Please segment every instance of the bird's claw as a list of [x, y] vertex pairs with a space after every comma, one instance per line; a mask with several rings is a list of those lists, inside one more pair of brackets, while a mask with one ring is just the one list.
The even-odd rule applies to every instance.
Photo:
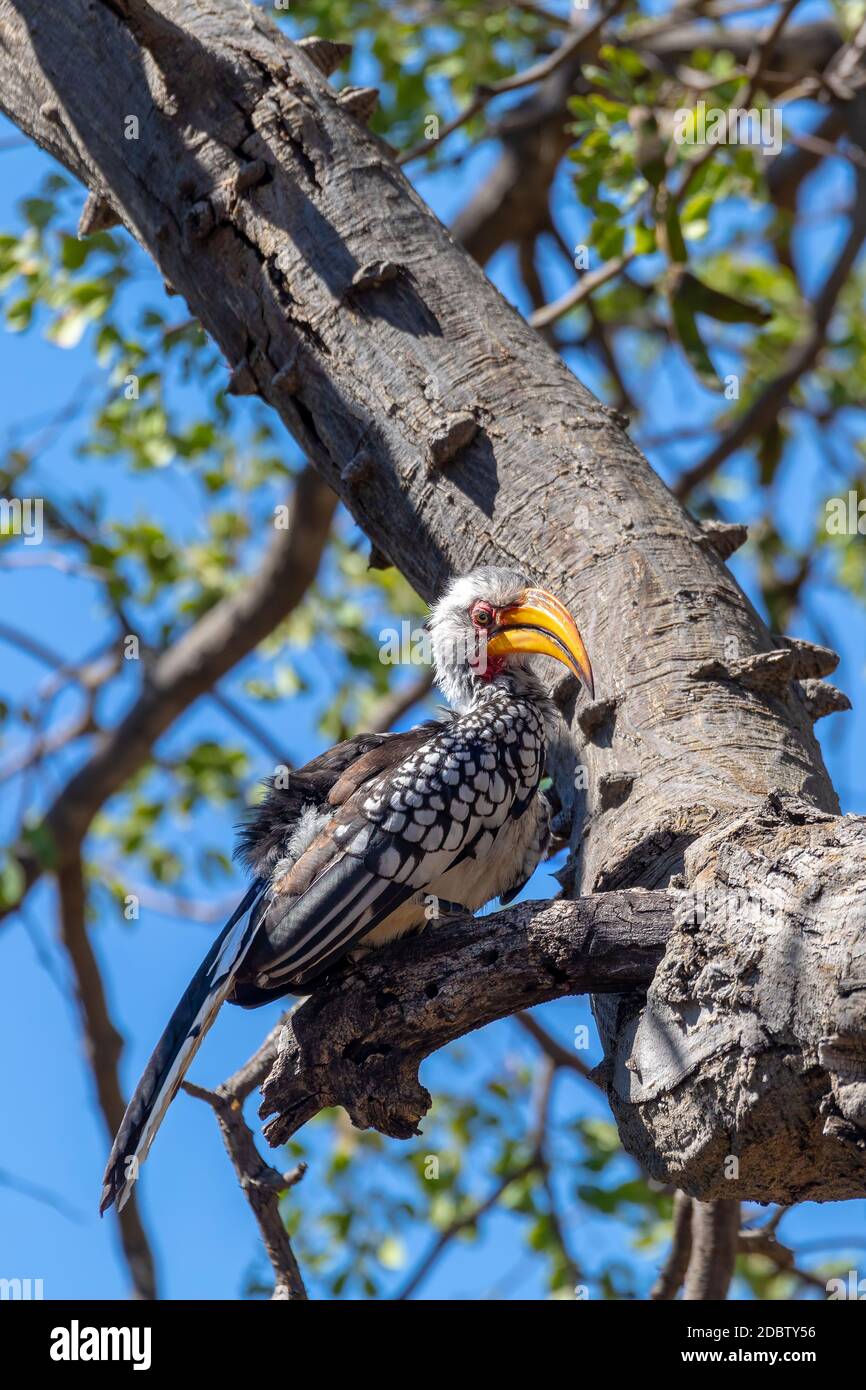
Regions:
[[473, 912], [464, 905], [458, 902], [437, 898], [436, 903], [438, 920], [450, 920], [474, 916]]

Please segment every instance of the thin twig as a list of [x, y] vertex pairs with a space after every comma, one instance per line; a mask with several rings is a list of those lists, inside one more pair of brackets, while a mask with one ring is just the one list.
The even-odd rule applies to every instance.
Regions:
[[[148, 681], [121, 720], [107, 732], [92, 756], [76, 770], [54, 798], [40, 825], [53, 839], [56, 863], [61, 866], [77, 856], [80, 844], [99, 808], [151, 758], [154, 743], [197, 698], [206, 693], [298, 606], [314, 579], [327, 541], [337, 499], [310, 465], [299, 474], [293, 492], [288, 530], [278, 530], [259, 568], [238, 590], [221, 600], [167, 648], [152, 657]], [[26, 892], [41, 877], [45, 865], [26, 849], [21, 851], [19, 860], [24, 871]], [[0, 906], [0, 918], [14, 910], [12, 903]]]
[[574, 1071], [583, 1079], [595, 1085], [599, 1084], [594, 1077], [590, 1068], [578, 1057], [547, 1032], [531, 1013], [522, 1011], [514, 1015], [514, 1020], [542, 1049], [547, 1056], [557, 1067]]
[[434, 674], [431, 668], [424, 668], [416, 678], [406, 686], [391, 692], [376, 705], [364, 721], [365, 732], [389, 732], [397, 722], [428, 695], [433, 685]]
[[636, 253], [632, 250], [610, 259], [597, 269], [586, 273], [574, 287], [558, 299], [532, 314], [528, 320], [532, 327], [539, 329], [547, 327], [584, 301], [597, 289], [622, 272], [634, 258]]
[[530, 1160], [504, 1176], [493, 1188], [484, 1199], [476, 1204], [462, 1216], [452, 1221], [438, 1236], [401, 1289], [394, 1297], [395, 1301], [404, 1301], [410, 1299], [445, 1250], [460, 1233], [475, 1226], [496, 1205], [509, 1187], [539, 1167], [537, 1157], [533, 1156]]
[[676, 1191], [673, 1200], [673, 1225], [671, 1249], [649, 1296], [651, 1301], [670, 1301], [674, 1300], [684, 1280], [690, 1259], [692, 1238], [691, 1231], [692, 1199], [681, 1191]]
[[[138, 899], [140, 906], [161, 915], [177, 918], [204, 925], [212, 925], [224, 922], [237, 904], [237, 893], [215, 902], [200, 901], [180, 894], [157, 890], [124, 878], [124, 890]], [[120, 873], [119, 865], [109, 865], [100, 876], [103, 880], [110, 873]]]
[[827, 1290], [827, 1281], [810, 1272], [797, 1266], [795, 1252], [778, 1241], [769, 1223], [757, 1229], [739, 1231], [738, 1249], [741, 1254], [759, 1255], [769, 1260], [782, 1273], [789, 1275], [808, 1287], [818, 1289], [826, 1298]]
[[92, 709], [89, 703], [80, 715], [57, 729], [38, 736], [31, 745], [0, 768], [0, 784], [40, 763], [45, 757], [57, 752], [84, 735], [99, 732], [94, 722]]
[[287, 758], [285, 749], [273, 739], [269, 733], [258, 721], [233, 699], [222, 691], [215, 689], [209, 692], [209, 698], [216, 704], [272, 757], [276, 765], [289, 767], [293, 767], [293, 761]]
[[84, 1221], [83, 1213], [69, 1204], [62, 1198], [49, 1189], [18, 1176], [4, 1169], [0, 1169], [0, 1185], [29, 1199], [51, 1208], [68, 1220], [79, 1225]]
[[223, 1084], [238, 1100], [244, 1100], [264, 1079], [270, 1071], [276, 1058], [281, 1031], [293, 1012], [293, 1008], [286, 1011], [253, 1055]]
[[800, 378], [811, 369], [825, 345], [827, 332], [840, 294], [856, 261], [866, 236], [866, 172], [858, 176], [858, 189], [849, 232], [840, 254], [815, 301], [810, 331], [802, 341], [794, 345], [782, 370], [772, 379], [704, 457], [681, 476], [674, 488], [675, 495], [683, 502], [702, 483], [713, 474], [730, 455], [771, 424], [778, 416]]
[[824, 139], [817, 135], [806, 133], [801, 134], [791, 133], [789, 137], [791, 144], [808, 153], [817, 155], [821, 158], [841, 158], [861, 169], [866, 169], [866, 153], [855, 146], [849, 146]]
[[[501, 95], [513, 92], [545, 80], [577, 54], [581, 47], [590, 42], [623, 7], [626, 0], [615, 0], [592, 25], [568, 38], [548, 57], [534, 64], [526, 71], [477, 88], [475, 94], [464, 110], [443, 127], [436, 142], [438, 146], [450, 135], [477, 114], [492, 100]], [[432, 148], [433, 142], [425, 140], [398, 156], [398, 163], [406, 164], [426, 153]]]
[[536, 1171], [543, 1171], [545, 1166], [544, 1144], [553, 1082], [556, 1071], [555, 1065], [548, 1061], [541, 1078], [536, 1105], [536, 1118], [532, 1128], [531, 1143], [532, 1150], [530, 1158], [516, 1169], [503, 1176], [486, 1197], [450, 1223], [441, 1231], [400, 1290], [394, 1297], [395, 1301], [406, 1301], [411, 1297], [455, 1238], [465, 1230], [473, 1228], [494, 1208], [511, 1185]]
[[280, 1202], [284, 1192], [302, 1179], [306, 1170], [306, 1164], [300, 1164], [289, 1173], [281, 1173], [263, 1159], [257, 1148], [254, 1136], [243, 1115], [243, 1101], [271, 1067], [276, 1051], [276, 1041], [283, 1023], [279, 1023], [247, 1064], [213, 1092], [187, 1081], [182, 1084], [187, 1093], [209, 1104], [214, 1111], [231, 1162], [258, 1225], [275, 1277], [273, 1301], [305, 1301], [308, 1296], [280, 1209]]
[[[789, 16], [800, 0], [788, 0], [776, 17], [760, 45], [749, 60], [743, 80], [748, 80], [748, 86], [741, 102], [742, 107], [747, 110], [750, 108], [760, 83], [762, 75]], [[689, 165], [685, 175], [673, 197], [675, 207], [681, 206], [698, 173], [715, 154], [717, 147], [709, 144], [697, 159]], [[738, 94], [737, 101], [741, 101]]]

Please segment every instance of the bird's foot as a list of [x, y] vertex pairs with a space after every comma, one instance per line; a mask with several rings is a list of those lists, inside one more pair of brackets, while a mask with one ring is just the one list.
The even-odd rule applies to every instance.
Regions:
[[437, 897], [428, 899], [426, 913], [428, 920], [440, 922], [474, 916], [473, 911], [461, 903]]

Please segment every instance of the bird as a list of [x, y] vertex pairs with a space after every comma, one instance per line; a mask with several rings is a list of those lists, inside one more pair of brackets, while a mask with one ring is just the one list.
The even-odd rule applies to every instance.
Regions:
[[254, 1008], [289, 994], [309, 995], [343, 958], [376, 949], [408, 932], [474, 911], [497, 897], [505, 905], [519, 893], [544, 855], [550, 840], [551, 806], [541, 787], [547, 746], [561, 721], [544, 674], [550, 658], [565, 665], [594, 699], [593, 671], [576, 622], [562, 603], [518, 569], [484, 565], [453, 580], [431, 610], [426, 624], [437, 684], [449, 705], [438, 717], [401, 732], [359, 734], [336, 745], [297, 770], [270, 779], [265, 796], [240, 829], [237, 855], [251, 875], [251, 884], [189, 984], [156, 1047], [124, 1114], [104, 1173], [100, 1212], [125, 1205], [166, 1111], [223, 1002]]

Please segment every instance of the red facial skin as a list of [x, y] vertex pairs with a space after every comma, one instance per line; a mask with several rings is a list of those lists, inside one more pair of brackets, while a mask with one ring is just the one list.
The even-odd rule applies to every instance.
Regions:
[[[486, 634], [497, 625], [499, 615], [488, 603], [480, 602], [474, 605], [470, 612], [470, 616], [475, 630], [481, 634]], [[490, 681], [500, 674], [504, 667], [505, 657], [490, 657], [487, 653], [485, 644], [477, 664], [473, 663], [478, 676], [485, 681]], [[482, 615], [479, 622], [479, 614]]]

